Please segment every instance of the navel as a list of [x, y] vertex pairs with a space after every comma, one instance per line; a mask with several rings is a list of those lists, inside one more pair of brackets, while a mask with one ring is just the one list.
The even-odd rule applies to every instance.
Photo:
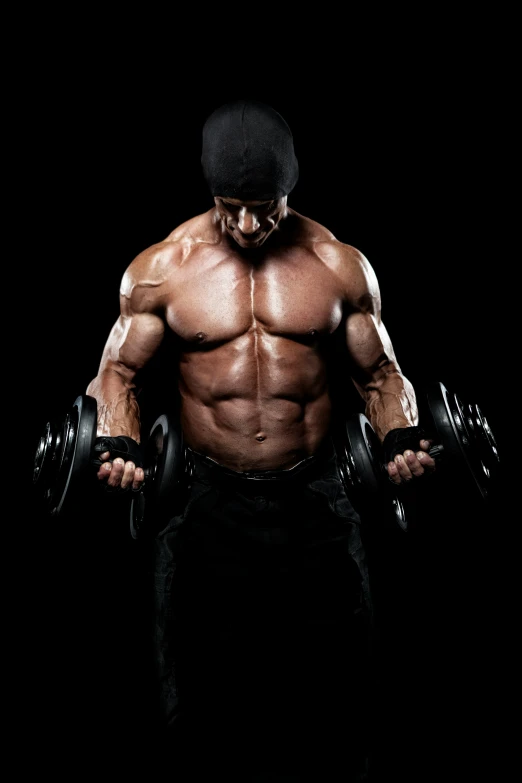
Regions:
[[256, 440], [259, 442], [263, 442], [266, 438], [266, 437], [263, 433], [259, 433], [256, 437]]

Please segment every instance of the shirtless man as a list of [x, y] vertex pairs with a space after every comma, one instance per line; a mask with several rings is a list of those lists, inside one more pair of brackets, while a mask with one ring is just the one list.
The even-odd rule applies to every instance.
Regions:
[[[164, 240], [138, 254], [123, 275], [120, 314], [108, 338], [97, 375], [86, 389], [98, 401], [98, 436], [124, 436], [139, 444], [141, 429], [137, 394], [141, 375], [169, 332], [175, 337], [182, 434], [191, 476], [180, 506], [155, 538], [156, 659], [165, 726], [174, 726], [184, 712], [198, 714], [198, 732], [205, 723], [210, 737], [228, 704], [227, 718], [248, 708], [260, 718], [254, 729], [251, 715], [241, 741], [255, 748], [253, 737], [281, 752], [283, 727], [291, 709], [297, 736], [293, 758], [313, 735], [320, 751], [305, 764], [324, 764], [324, 742], [337, 742], [348, 773], [363, 781], [366, 750], [360, 719], [366, 684], [360, 669], [366, 647], [355, 641], [369, 632], [372, 603], [359, 516], [341, 483], [332, 438], [334, 415], [329, 362], [332, 341], [343, 340], [349, 373], [365, 404], [365, 412], [388, 454], [387, 473], [397, 485], [433, 471], [435, 464], [419, 429], [415, 391], [401, 371], [382, 318], [379, 285], [371, 265], [360, 251], [338, 240], [327, 228], [291, 209], [286, 202], [299, 174], [289, 125], [272, 108], [255, 101], [236, 101], [216, 109], [203, 128], [202, 166], [215, 203], [210, 210], [183, 223]], [[111, 460], [107, 450], [97, 478], [115, 490], [139, 490], [145, 475], [132, 458]], [[325, 693], [351, 694], [355, 719], [328, 721], [320, 706]], [[329, 650], [315, 683], [307, 655]], [[260, 674], [259, 661], [278, 661], [270, 675]], [[224, 688], [234, 675], [241, 680], [241, 687]], [[189, 654], [180, 649], [179, 639], [191, 640]], [[327, 670], [344, 660], [344, 671], [331, 674]], [[188, 610], [180, 596], [192, 596]], [[184, 701], [182, 677], [189, 683]]]

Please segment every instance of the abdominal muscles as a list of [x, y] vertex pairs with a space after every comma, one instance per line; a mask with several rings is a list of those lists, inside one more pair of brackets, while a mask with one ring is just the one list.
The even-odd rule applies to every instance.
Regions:
[[233, 340], [217, 346], [203, 346], [183, 354], [181, 362], [181, 418], [185, 443], [194, 450], [238, 471], [288, 468], [315, 452], [328, 433], [331, 409], [327, 383], [325, 362], [317, 343], [295, 337], [271, 335], [255, 327]]

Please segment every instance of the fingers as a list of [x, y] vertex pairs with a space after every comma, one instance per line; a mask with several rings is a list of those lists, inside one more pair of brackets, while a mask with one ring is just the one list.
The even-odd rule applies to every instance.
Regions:
[[142, 488], [144, 481], [144, 472], [142, 468], [136, 467], [135, 469], [134, 476], [132, 482], [131, 489], [136, 492]]
[[435, 470], [435, 461], [427, 452], [430, 446], [430, 441], [422, 440], [420, 443], [422, 449], [427, 449], [416, 452], [407, 449], [403, 454], [399, 454], [394, 457], [394, 460], [389, 462], [387, 466], [387, 471], [390, 478], [394, 483], [399, 484], [409, 482], [414, 478], [418, 478]]
[[107, 487], [113, 490], [120, 489], [123, 491], [128, 490], [139, 491], [143, 485], [144, 479], [144, 473], [143, 468], [134, 466], [136, 464], [130, 461], [126, 462], [121, 458], [117, 458], [111, 463], [107, 458], [110, 452], [106, 452], [101, 455], [101, 459], [105, 460], [98, 470], [97, 476], [100, 481], [105, 482]]

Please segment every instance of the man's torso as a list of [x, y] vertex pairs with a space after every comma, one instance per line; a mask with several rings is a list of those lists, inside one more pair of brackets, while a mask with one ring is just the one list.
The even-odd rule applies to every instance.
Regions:
[[[185, 248], [181, 262], [176, 263], [175, 273], [164, 274], [158, 292], [167, 324], [179, 339], [181, 416], [184, 439], [191, 448], [235, 470], [288, 468], [315, 452], [329, 432], [331, 417], [328, 357], [334, 335], [339, 334], [344, 315], [343, 287], [338, 272], [339, 259], [327, 250], [335, 241], [329, 232], [299, 216], [290, 241], [273, 243], [253, 256], [236, 249], [203, 221], [210, 213], [190, 221], [182, 239]], [[168, 241], [157, 265], [168, 264]], [[194, 221], [200, 221], [194, 240]]]

